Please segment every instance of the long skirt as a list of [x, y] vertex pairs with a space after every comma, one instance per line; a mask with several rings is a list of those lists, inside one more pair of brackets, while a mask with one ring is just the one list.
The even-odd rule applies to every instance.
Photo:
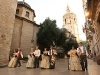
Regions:
[[42, 68], [49, 68], [50, 63], [49, 62], [49, 57], [44, 55], [42, 55], [42, 60], [40, 66]]
[[8, 65], [8, 67], [12, 68], [15, 67], [17, 59], [17, 57], [13, 57], [10, 61]]
[[82, 70], [82, 69], [79, 58], [76, 56], [72, 56], [74, 57], [70, 57], [69, 64], [70, 62], [70, 70]]
[[33, 68], [34, 66], [34, 58], [29, 58], [26, 65], [27, 68]]

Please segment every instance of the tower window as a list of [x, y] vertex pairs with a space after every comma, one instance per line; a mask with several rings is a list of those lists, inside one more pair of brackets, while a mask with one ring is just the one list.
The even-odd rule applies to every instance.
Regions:
[[65, 25], [66, 23], [66, 18], [65, 20]]
[[75, 17], [74, 20], [75, 22]]
[[29, 17], [29, 13], [30, 12], [26, 11], [26, 15], [24, 16]]
[[19, 14], [19, 9], [17, 9], [16, 12], [16, 14]]

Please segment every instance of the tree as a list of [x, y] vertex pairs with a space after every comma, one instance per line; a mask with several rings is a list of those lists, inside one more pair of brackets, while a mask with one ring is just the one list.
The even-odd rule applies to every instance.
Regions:
[[63, 46], [65, 54], [67, 54], [67, 52], [71, 50], [72, 46], [76, 47], [74, 48], [77, 49], [78, 45], [77, 41], [72, 39], [73, 38], [68, 38], [70, 39], [66, 39], [68, 40], [66, 41], [64, 46]]
[[43, 23], [40, 24], [42, 25], [37, 34], [37, 44], [43, 48], [45, 47], [48, 48], [50, 47], [50, 45], [62, 46], [64, 43], [66, 39], [66, 35], [61, 29], [57, 28], [56, 21], [57, 20], [51, 20], [48, 18], [46, 19], [45, 20]]
[[60, 29], [59, 35], [57, 39], [57, 43], [56, 41], [57, 44], [55, 45], [62, 47], [63, 47], [65, 43], [67, 38], [66, 35], [66, 31], [62, 29]]

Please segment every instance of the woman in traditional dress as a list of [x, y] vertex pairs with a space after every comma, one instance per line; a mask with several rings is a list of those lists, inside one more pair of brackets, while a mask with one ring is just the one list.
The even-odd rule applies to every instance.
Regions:
[[14, 50], [13, 55], [13, 56], [10, 61], [8, 65], [9, 68], [14, 68], [16, 64], [17, 58], [17, 50]]
[[70, 70], [74, 70], [72, 71], [78, 70], [82, 70], [82, 68], [80, 62], [80, 61], [77, 55], [77, 51], [74, 47], [73, 45], [72, 48], [70, 51], [70, 61], [69, 59], [70, 66]]
[[28, 60], [26, 66], [28, 68], [33, 68], [34, 66], [34, 50], [31, 50], [30, 54], [28, 56]]
[[49, 58], [47, 48], [44, 48], [44, 50], [42, 56], [42, 60], [40, 66], [43, 70], [44, 67], [45, 69], [49, 68], [50, 63], [49, 62]]
[[54, 69], [55, 67], [56, 58], [54, 54], [51, 56], [50, 68], [50, 69]]

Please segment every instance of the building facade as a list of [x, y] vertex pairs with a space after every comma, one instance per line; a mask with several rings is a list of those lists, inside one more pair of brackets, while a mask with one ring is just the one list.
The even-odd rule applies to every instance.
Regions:
[[86, 4], [87, 8], [86, 6], [87, 11], [85, 11], [89, 13], [86, 17], [85, 30], [87, 39], [87, 43], [90, 45], [90, 49], [94, 57], [96, 56], [97, 58], [100, 54], [100, 1], [98, 0], [87, 0]]
[[36, 35], [40, 27], [39, 25], [38, 25], [34, 22], [35, 14], [34, 10], [30, 7], [30, 5], [26, 3], [21, 1], [22, 2], [17, 2], [17, 0], [8, 0], [10, 1], [6, 0], [0, 0], [0, 67], [3, 64], [8, 64], [9, 60], [9, 56], [13, 51], [13, 50], [18, 48], [19, 47], [20, 47], [24, 55], [25, 56], [30, 53], [31, 48], [35, 48], [36, 44]]
[[7, 64], [9, 59], [9, 55], [11, 44], [12, 35], [14, 26], [15, 15], [17, 4], [17, 0], [8, 0], [10, 1], [6, 0], [0, 0], [0, 65], [3, 64]]
[[18, 0], [17, 6], [15, 18], [14, 25], [13, 36], [12, 37], [11, 52], [9, 53], [12, 53], [14, 49], [18, 49], [16, 48], [20, 47], [22, 51], [24, 56], [27, 56], [30, 52], [32, 47], [33, 48], [35, 49], [36, 45], [36, 35], [39, 29], [39, 25], [38, 25], [34, 22], [35, 14], [34, 10], [32, 9], [30, 5], [25, 2], [19, 1]]
[[77, 41], [79, 42], [79, 38], [78, 27], [77, 21], [76, 14], [75, 15], [72, 11], [71, 13], [69, 6], [67, 6], [67, 11], [65, 15], [64, 13], [63, 20], [63, 28], [66, 28], [69, 32], [75, 36]]

